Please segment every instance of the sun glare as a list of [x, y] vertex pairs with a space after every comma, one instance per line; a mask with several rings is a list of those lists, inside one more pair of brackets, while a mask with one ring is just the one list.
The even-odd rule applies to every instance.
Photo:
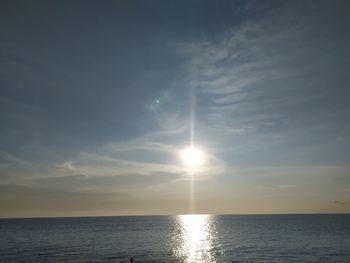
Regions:
[[175, 253], [182, 257], [186, 263], [203, 262], [216, 262], [211, 253], [211, 249], [213, 248], [211, 230], [211, 217], [208, 215], [191, 214], [189, 215], [182, 215], [178, 217], [179, 227], [180, 225], [181, 241], [180, 246], [175, 248]]
[[184, 149], [179, 152], [180, 158], [183, 164], [188, 167], [191, 168], [196, 168], [204, 164], [205, 160], [205, 155], [203, 151], [193, 146], [190, 146]]

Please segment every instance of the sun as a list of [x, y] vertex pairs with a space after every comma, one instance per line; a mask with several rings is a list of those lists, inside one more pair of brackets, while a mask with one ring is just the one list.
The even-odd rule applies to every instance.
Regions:
[[179, 154], [181, 160], [183, 164], [189, 168], [194, 169], [192, 168], [197, 168], [204, 164], [205, 160], [205, 153], [201, 150], [200, 149], [193, 146], [190, 146], [180, 151]]

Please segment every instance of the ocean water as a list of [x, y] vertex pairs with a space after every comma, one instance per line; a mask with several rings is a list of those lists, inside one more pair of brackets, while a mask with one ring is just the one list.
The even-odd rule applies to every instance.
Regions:
[[29, 219], [0, 219], [0, 262], [122, 262], [129, 262], [129, 257], [133, 257], [135, 262], [182, 262], [186, 263], [197, 262], [350, 262], [350, 215], [200, 215], [166, 216], [110, 217], [67, 218]]

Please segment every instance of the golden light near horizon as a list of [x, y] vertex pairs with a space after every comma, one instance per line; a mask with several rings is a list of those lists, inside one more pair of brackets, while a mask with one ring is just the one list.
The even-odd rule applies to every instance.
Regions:
[[201, 166], [205, 163], [205, 153], [200, 149], [191, 145], [191, 146], [185, 148], [179, 152], [179, 155], [182, 162], [185, 166], [191, 169], [199, 168]]

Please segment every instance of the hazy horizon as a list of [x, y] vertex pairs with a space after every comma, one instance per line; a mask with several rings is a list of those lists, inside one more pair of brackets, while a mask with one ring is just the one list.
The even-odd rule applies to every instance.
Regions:
[[134, 214], [126, 215], [128, 214], [122, 215], [99, 215], [93, 216], [95, 215], [65, 216], [56, 216], [28, 217], [0, 217], [0, 219], [5, 219], [3, 220], [10, 219], [53, 219], [58, 218], [56, 219], [63, 218], [61, 219], [68, 218], [82, 218], [115, 217], [168, 217], [191, 216], [293, 216], [293, 215], [297, 216], [301, 216], [330, 215], [349, 215], [350, 213], [342, 213], [336, 212], [334, 213], [283, 213], [285, 214], [273, 213], [265, 214], [263, 213], [259, 214], [255, 213], [247, 214], [231, 214], [227, 213], [221, 214], [204, 214], [200, 213], [190, 214], [152, 214]]
[[350, 73], [350, 5], [348, 1], [239, 1], [190, 1], [3, 1], [0, 15], [0, 218], [191, 214], [271, 214], [350, 213]]

